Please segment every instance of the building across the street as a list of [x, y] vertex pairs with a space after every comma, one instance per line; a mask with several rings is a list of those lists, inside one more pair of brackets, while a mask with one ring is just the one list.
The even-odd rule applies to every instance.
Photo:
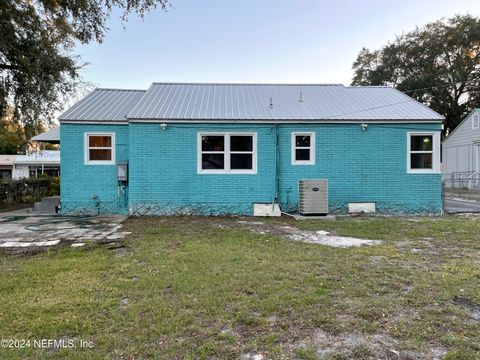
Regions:
[[8, 179], [35, 178], [42, 175], [55, 176], [60, 176], [60, 151], [56, 150], [44, 150], [42, 151], [34, 152], [24, 155], [0, 155], [0, 179]]

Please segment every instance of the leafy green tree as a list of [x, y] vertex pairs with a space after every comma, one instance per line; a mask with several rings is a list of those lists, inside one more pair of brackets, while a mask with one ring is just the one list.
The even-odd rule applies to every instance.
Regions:
[[[123, 17], [124, 22], [132, 12], [142, 17], [146, 12], [158, 7], [165, 10], [169, 0], [93, 0], [71, 1], [33, 0], [29, 1], [17, 0], [0, 1], [0, 118], [6, 116], [7, 108], [12, 108], [15, 120], [34, 128], [42, 121], [51, 121], [54, 114], [62, 109], [65, 102], [75, 91], [81, 81], [79, 71], [83, 65], [79, 57], [74, 54], [75, 43], [102, 42], [107, 31], [106, 22], [113, 8], [117, 7], [124, 10]], [[31, 135], [29, 131], [27, 140]]]
[[413, 97], [444, 116], [446, 120], [446, 128], [450, 131], [454, 129], [469, 112], [480, 104], [480, 19], [470, 15], [457, 15], [451, 18], [437, 21], [397, 37], [393, 42], [377, 50], [362, 49], [353, 65], [354, 74], [352, 85], [391, 85]]
[[13, 121], [12, 116], [6, 116], [0, 119], [0, 155], [12, 155], [22, 153], [26, 151], [27, 144], [23, 127], [17, 122]]

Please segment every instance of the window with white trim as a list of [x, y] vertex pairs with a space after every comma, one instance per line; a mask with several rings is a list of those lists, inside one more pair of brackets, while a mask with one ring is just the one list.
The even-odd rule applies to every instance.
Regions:
[[108, 165], [115, 164], [115, 133], [85, 133], [84, 147], [85, 151], [85, 164], [94, 165]]
[[292, 165], [315, 165], [315, 132], [292, 132], [291, 147]]
[[480, 128], [480, 116], [478, 115], [474, 115], [472, 118], [472, 128], [475, 129]]
[[257, 170], [257, 152], [256, 133], [198, 133], [198, 173], [207, 174], [254, 174]]
[[407, 173], [438, 173], [440, 170], [440, 132], [409, 132], [407, 135]]

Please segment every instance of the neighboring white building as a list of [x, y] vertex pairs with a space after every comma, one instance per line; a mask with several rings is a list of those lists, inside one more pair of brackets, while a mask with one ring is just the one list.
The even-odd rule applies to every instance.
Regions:
[[473, 110], [442, 143], [443, 169], [444, 176], [452, 176], [453, 173], [459, 173], [464, 174], [464, 177], [480, 175], [480, 108]]
[[[43, 174], [51, 176], [60, 176], [60, 151], [56, 150], [39, 150], [41, 151], [32, 152], [25, 155], [0, 155], [0, 180], [5, 179], [17, 179], [33, 177], [37, 177]], [[55, 144], [60, 144], [60, 128], [56, 127], [36, 136], [31, 139], [34, 141]]]
[[11, 179], [12, 177], [13, 164], [16, 157], [16, 155], [0, 155], [0, 181], [3, 179]]
[[15, 179], [37, 177], [43, 174], [51, 176], [60, 176], [60, 151], [54, 150], [46, 150], [32, 153], [25, 155], [0, 155], [0, 178], [10, 178]]

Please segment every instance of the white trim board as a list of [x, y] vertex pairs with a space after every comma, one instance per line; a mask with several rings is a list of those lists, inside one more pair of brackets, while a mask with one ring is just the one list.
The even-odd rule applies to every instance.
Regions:
[[444, 120], [424, 120], [420, 119], [404, 120], [378, 120], [372, 119], [360, 120], [362, 119], [354, 120], [300, 120], [260, 120], [262, 119], [254, 120], [222, 120], [200, 119], [177, 119], [179, 120], [171, 119], [129, 119], [128, 123], [172, 123], [199, 124], [197, 125], [206, 124], [276, 124], [280, 125], [285, 124], [302, 124], [306, 125], [311, 124], [361, 124], [363, 123], [368, 124], [389, 124], [393, 125], [400, 124], [442, 124]]

